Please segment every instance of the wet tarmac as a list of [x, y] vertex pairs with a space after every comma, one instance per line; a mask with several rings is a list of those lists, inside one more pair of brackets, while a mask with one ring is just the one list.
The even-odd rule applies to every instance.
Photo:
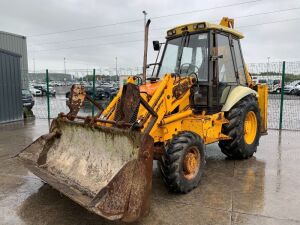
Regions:
[[[149, 215], [136, 224], [189, 224], [224, 225], [230, 224], [265, 225], [289, 225], [300, 224], [300, 132], [292, 131], [283, 131], [269, 130], [269, 135], [262, 137], [258, 151], [252, 159], [241, 161], [227, 160], [215, 144], [208, 146], [206, 150], [207, 158], [207, 166], [200, 186], [190, 193], [183, 195], [169, 193], [163, 183], [156, 166], [154, 166], [154, 172], [151, 209]], [[87, 225], [122, 224], [118, 222], [110, 222], [89, 212], [53, 189], [31, 173], [12, 157], [42, 134], [48, 131], [48, 120], [38, 120], [33, 122], [21, 123], [16, 123], [0, 126], [0, 224], [18, 225], [22, 224], [43, 225], [53, 224], [66, 225], [83, 224]]]

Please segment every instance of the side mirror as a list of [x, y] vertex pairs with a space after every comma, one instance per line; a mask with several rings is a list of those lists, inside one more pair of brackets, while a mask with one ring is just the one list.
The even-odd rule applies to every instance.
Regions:
[[159, 51], [160, 49], [160, 45], [159, 41], [153, 41], [153, 47], [154, 51]]

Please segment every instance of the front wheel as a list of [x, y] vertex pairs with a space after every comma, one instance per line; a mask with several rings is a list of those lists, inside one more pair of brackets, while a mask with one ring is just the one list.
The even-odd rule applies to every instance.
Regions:
[[162, 159], [159, 163], [159, 167], [161, 171], [163, 179], [165, 183], [171, 191], [175, 192], [186, 193], [197, 187], [199, 183], [203, 173], [205, 165], [204, 143], [200, 136], [192, 132], [183, 132], [174, 137], [167, 146], [166, 151]]
[[232, 138], [231, 140], [225, 140], [218, 142], [222, 152], [230, 158], [239, 159], [246, 159], [252, 156], [256, 151], [259, 143], [260, 133], [260, 114], [257, 99], [256, 97], [251, 95], [244, 98], [233, 107], [230, 111], [225, 114], [225, 116], [229, 121], [229, 123], [223, 125], [222, 132]]

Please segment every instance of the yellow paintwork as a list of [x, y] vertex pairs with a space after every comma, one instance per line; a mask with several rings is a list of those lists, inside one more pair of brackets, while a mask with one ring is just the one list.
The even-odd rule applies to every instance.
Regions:
[[223, 17], [219, 24], [219, 25], [224, 26], [230, 28], [232, 28], [233, 30], [234, 26], [234, 19], [226, 17]]
[[254, 83], [251, 78], [249, 71], [248, 73], [248, 69], [246, 65], [246, 63], [244, 66], [246, 75], [247, 83], [250, 88], [253, 88], [254, 87]]
[[[220, 23], [220, 25], [206, 22], [197, 22], [188, 24], [180, 25], [171, 29], [167, 31], [167, 39], [175, 36], [179, 36], [183, 34], [182, 33], [186, 31], [191, 32], [196, 32], [209, 30], [213, 29], [226, 32], [232, 34], [238, 38], [240, 39], [244, 38], [243, 34], [229, 27], [229, 23], [225, 23], [223, 18]], [[203, 24], [205, 25], [204, 28], [196, 28], [197, 23], [198, 24]], [[171, 35], [168, 35], [168, 33], [171, 31], [175, 31], [175, 33]]]
[[259, 107], [260, 111], [261, 121], [261, 126], [260, 131], [262, 134], [266, 134], [267, 132], [267, 120], [268, 112], [267, 114], [268, 106], [268, 86], [265, 84], [258, 84], [256, 87], [259, 96], [258, 99]]
[[[263, 87], [253, 85], [251, 78], [245, 65], [248, 87], [242, 86], [238, 86], [232, 89], [221, 111], [212, 115], [208, 115], [204, 112], [201, 114], [195, 114], [191, 108], [189, 99], [190, 95], [190, 88], [194, 82], [192, 77], [187, 77], [177, 78], [167, 73], [160, 81], [152, 83], [147, 83], [140, 86], [141, 96], [157, 114], [158, 117], [152, 129], [147, 131], [153, 138], [155, 142], [166, 143], [179, 133], [183, 131], [191, 131], [196, 133], [203, 139], [205, 144], [216, 142], [220, 140], [232, 139], [230, 137], [222, 133], [222, 125], [228, 123], [223, 113], [228, 111], [239, 101], [244, 97], [250, 94], [255, 95], [258, 99], [261, 114], [261, 118], [263, 125], [261, 131], [266, 132], [267, 114], [267, 90]], [[233, 29], [235, 20], [224, 17], [218, 25], [205, 22], [201, 23], [194, 23], [178, 26], [168, 31], [167, 39], [176, 36], [180, 36], [185, 31], [194, 32], [198, 32], [202, 30], [214, 29], [224, 31], [232, 34], [241, 39], [244, 35]], [[100, 117], [101, 119], [114, 120], [116, 106], [121, 96], [122, 88], [114, 99], [103, 112]], [[153, 119], [151, 114], [142, 106], [140, 106], [137, 118], [137, 122], [143, 125], [142, 131], [146, 131], [148, 126]], [[127, 83], [135, 83], [135, 77], [129, 77]], [[178, 92], [184, 86], [184, 91]], [[102, 125], [109, 126], [108, 124], [98, 123]], [[168, 32], [173, 31], [173, 35]], [[258, 93], [255, 91], [257, 86]], [[200, 24], [202, 27], [196, 27]]]
[[246, 115], [244, 123], [244, 139], [246, 143], [246, 144], [250, 145], [254, 142], [257, 132], [257, 120], [256, 115], [253, 111], [249, 111]]
[[[157, 114], [158, 118], [155, 124], [149, 133], [154, 138], [154, 142], [160, 142], [165, 143], [180, 132], [185, 131], [191, 131], [196, 133], [203, 139], [205, 144], [213, 143], [222, 139], [230, 139], [229, 137], [221, 133], [222, 125], [229, 122], [225, 119], [223, 111], [212, 115], [200, 114], [195, 115], [189, 106], [189, 103], [190, 88], [193, 83], [193, 78], [189, 77], [181, 78], [182, 79], [172, 77], [171, 74], [166, 74], [157, 87], [152, 97], [148, 100], [143, 94], [142, 96], [154, 110]], [[121, 95], [122, 90], [121, 89], [115, 98], [109, 105], [106, 110], [102, 113], [100, 118], [111, 120], [115, 117], [113, 112], [116, 107], [116, 104]], [[137, 121], [141, 122], [145, 126], [141, 131], [145, 131], [152, 117], [145, 108], [141, 106], [138, 113]], [[174, 93], [174, 89], [186, 84], [186, 90], [184, 91], [175, 98]], [[139, 86], [141, 90], [144, 86]], [[177, 113], [172, 113], [175, 109]], [[107, 124], [98, 123], [107, 126]]]
[[[250, 94], [252, 94], [258, 97], [261, 118], [264, 130], [266, 131], [266, 123], [267, 119], [266, 115], [267, 99], [267, 89], [259, 85], [258, 90], [261, 97], [259, 97], [256, 91], [247, 87], [241, 86], [235, 87], [230, 93], [225, 104], [220, 112], [212, 115], [200, 114], [194, 114], [189, 105], [190, 88], [194, 82], [191, 77], [180, 78], [182, 79], [172, 77], [171, 74], [167, 74], [157, 83], [153, 83], [153, 88], [150, 88], [151, 90], [152, 96], [141, 94], [141, 96], [154, 110], [157, 114], [158, 118], [155, 124], [149, 133], [153, 138], [155, 142], [160, 142], [165, 143], [171, 139], [180, 132], [185, 131], [191, 131], [196, 133], [203, 139], [205, 144], [216, 142], [220, 140], [231, 139], [221, 132], [223, 123], [224, 124], [229, 122], [224, 116], [224, 112], [229, 110], [242, 98]], [[116, 106], [122, 92], [122, 88], [115, 98], [101, 114], [100, 118], [103, 119], [113, 120]], [[149, 112], [142, 106], [141, 106], [138, 113], [137, 121], [142, 123], [144, 127], [141, 131], [145, 131], [152, 118]], [[176, 98], [174, 96], [174, 89], [183, 84], [187, 85], [186, 91], [182, 93], [182, 95]], [[140, 86], [140, 90], [145, 90], [146, 85], [149, 90], [150, 83]], [[127, 82], [134, 82], [133, 78], [129, 77]], [[100, 123], [102, 125], [109, 126], [111, 125]], [[176, 113], [171, 113], [175, 110], [176, 108]]]
[[[223, 111], [212, 115], [197, 115], [193, 114], [189, 116], [176, 120], [171, 123], [161, 126], [162, 129], [158, 130], [155, 134], [154, 138], [155, 140], [166, 141], [171, 139], [175, 135], [179, 132], [184, 131], [191, 131], [196, 133], [203, 139], [205, 144], [213, 143], [222, 139], [230, 139], [229, 137], [221, 133], [222, 125], [229, 122], [225, 119]], [[158, 136], [161, 135], [161, 137]]]

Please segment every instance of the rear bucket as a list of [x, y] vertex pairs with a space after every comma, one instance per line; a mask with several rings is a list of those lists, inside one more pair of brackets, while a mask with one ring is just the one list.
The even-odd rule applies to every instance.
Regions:
[[137, 132], [108, 127], [97, 127], [93, 128], [87, 125], [68, 121], [58, 118], [52, 122], [49, 134], [42, 136], [22, 151], [18, 156], [31, 171], [47, 183], [79, 204], [91, 211], [110, 220], [122, 220], [128, 222], [134, 221], [145, 215], [149, 210], [149, 200], [152, 182], [153, 144], [153, 139], [148, 135]]

